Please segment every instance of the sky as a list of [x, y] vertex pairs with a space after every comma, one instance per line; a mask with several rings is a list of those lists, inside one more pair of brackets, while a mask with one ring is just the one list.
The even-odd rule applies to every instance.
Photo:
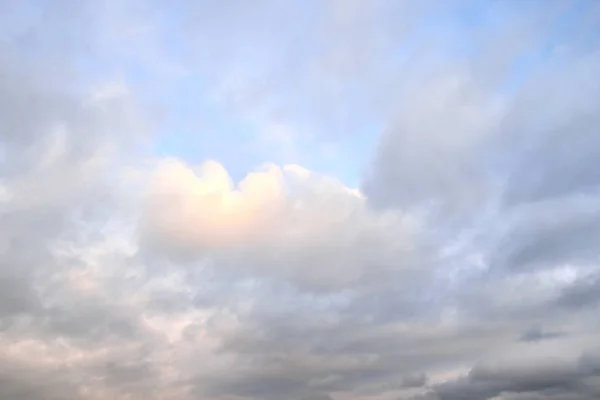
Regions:
[[30, 400], [586, 400], [600, 399], [600, 87], [600, 3], [593, 0], [306, 0], [302, 1], [114, 0], [0, 0], [0, 398]]

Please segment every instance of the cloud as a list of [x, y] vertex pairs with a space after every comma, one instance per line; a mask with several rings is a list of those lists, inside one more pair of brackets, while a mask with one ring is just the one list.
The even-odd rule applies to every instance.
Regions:
[[411, 388], [412, 387], [424, 387], [427, 382], [427, 377], [425, 374], [421, 373], [422, 374], [417, 374], [409, 375], [403, 378], [403, 387]]
[[269, 165], [249, 174], [235, 186], [224, 167], [213, 161], [206, 162], [195, 170], [175, 160], [160, 161], [150, 179], [147, 201], [148, 207], [142, 224], [150, 248], [162, 248], [165, 254], [198, 259], [211, 259], [217, 268], [236, 265], [255, 273], [296, 279], [299, 284], [339, 287], [374, 278], [379, 274], [413, 270], [417, 268], [417, 245], [413, 231], [417, 230], [418, 221], [414, 217], [400, 213], [377, 213], [369, 210], [361, 194], [332, 179], [316, 174], [296, 165], [279, 166]]
[[447, 201], [455, 201], [470, 206], [481, 197], [482, 185], [486, 184], [480, 166], [481, 148], [488, 141], [488, 137], [502, 117], [502, 105], [499, 100], [485, 97], [469, 75], [459, 71], [456, 75], [430, 77], [418, 87], [406, 91], [406, 98], [410, 100], [395, 114], [380, 141], [370, 175], [364, 184], [364, 189], [373, 203], [378, 206], [395, 206], [407, 207], [415, 204], [419, 205], [441, 198]]
[[597, 359], [592, 355], [585, 354], [578, 359], [551, 359], [545, 360], [539, 356], [534, 361], [513, 363], [509, 362], [493, 365], [479, 365], [474, 367], [467, 376], [451, 381], [440, 384], [434, 387], [432, 397], [439, 399], [481, 399], [502, 398], [515, 399], [528, 398], [561, 399], [567, 398], [582, 399], [593, 398], [598, 392], [598, 370]]
[[275, 223], [283, 199], [282, 170], [276, 167], [267, 167], [264, 172], [257, 172], [244, 179], [240, 184], [240, 189], [236, 191], [226, 170], [216, 162], [206, 162], [201, 166], [197, 176], [193, 170], [176, 161], [167, 161], [159, 166], [151, 184], [148, 215], [151, 220], [149, 223], [161, 238], [169, 240], [168, 236], [172, 236], [174, 241], [190, 241], [189, 246], [198, 247], [224, 246], [246, 242], [261, 234]]
[[[0, 398], [107, 400], [259, 399], [586, 400], [600, 396], [600, 362], [597, 336], [599, 211], [598, 207], [599, 99], [597, 24], [598, 8], [584, 1], [576, 7], [543, 3], [481, 5], [476, 2], [299, 2], [283, 6], [274, 2], [214, 4], [181, 1], [169, 5], [142, 0], [77, 3], [3, 2], [0, 9]], [[157, 140], [175, 134], [185, 146], [166, 157], [155, 152]], [[242, 141], [249, 146], [243, 157], [225, 157]], [[223, 149], [221, 154], [195, 154], [191, 148]]]
[[534, 327], [522, 333], [519, 340], [528, 342], [532, 342], [544, 340], [548, 340], [558, 338], [565, 335], [565, 333], [559, 332], [548, 332], [544, 331], [539, 327]]

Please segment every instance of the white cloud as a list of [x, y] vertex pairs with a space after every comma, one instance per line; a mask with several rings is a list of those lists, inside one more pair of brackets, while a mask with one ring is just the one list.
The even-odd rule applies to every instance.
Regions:
[[417, 225], [416, 219], [398, 212], [377, 213], [369, 209], [363, 197], [334, 179], [318, 175], [296, 165], [278, 166], [268, 165], [250, 173], [235, 186], [224, 167], [211, 160], [194, 169], [176, 160], [160, 161], [150, 179], [146, 213], [143, 224], [150, 248], [158, 246], [169, 254], [182, 252], [192, 257], [226, 259], [254, 272], [280, 275], [290, 278], [294, 276], [306, 283], [331, 285], [357, 283], [367, 275], [390, 270], [414, 269]]
[[266, 167], [264, 172], [257, 172], [249, 175], [235, 188], [226, 170], [219, 164], [213, 161], [204, 162], [197, 172], [176, 160], [168, 160], [159, 164], [150, 184], [148, 217], [151, 231], [158, 235], [159, 239], [178, 242], [185, 246], [198, 247], [224, 246], [240, 244], [260, 238], [267, 230], [271, 230], [282, 210], [284, 197], [283, 178], [281, 170], [274, 166]]

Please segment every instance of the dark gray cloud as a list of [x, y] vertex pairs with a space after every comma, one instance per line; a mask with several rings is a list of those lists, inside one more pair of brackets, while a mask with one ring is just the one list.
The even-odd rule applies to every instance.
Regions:
[[579, 399], [584, 400], [593, 398], [599, 392], [598, 382], [598, 360], [596, 356], [585, 354], [578, 359], [552, 359], [544, 360], [538, 355], [538, 360], [520, 365], [477, 365], [466, 376], [434, 386], [430, 394], [431, 397], [439, 400], [470, 399], [490, 399], [498, 397], [512, 399]]
[[542, 330], [539, 326], [535, 326], [523, 332], [523, 333], [519, 338], [519, 340], [527, 342], [535, 342], [539, 341], [559, 338], [565, 335], [567, 333], [562, 332], [546, 331]]
[[425, 386], [427, 382], [427, 377], [425, 374], [421, 373], [416, 373], [418, 374], [407, 375], [403, 377], [402, 382], [402, 386], [406, 388], [421, 387]]
[[589, 276], [582, 276], [582, 277], [563, 289], [557, 299], [557, 305], [570, 309], [579, 309], [591, 307], [595, 308], [600, 300], [600, 297], [597, 290], [600, 284], [600, 277], [596, 274]]

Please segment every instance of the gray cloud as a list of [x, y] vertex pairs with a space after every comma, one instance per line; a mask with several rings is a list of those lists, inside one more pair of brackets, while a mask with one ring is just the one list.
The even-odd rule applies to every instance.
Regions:
[[421, 373], [420, 374], [416, 374], [408, 375], [403, 378], [402, 383], [403, 387], [411, 388], [414, 387], [424, 387], [427, 382], [427, 377], [425, 374]]
[[438, 385], [434, 387], [431, 396], [441, 400], [464, 399], [490, 399], [500, 395], [509, 399], [518, 398], [528, 398], [561, 399], [570, 398], [583, 400], [592, 398], [599, 390], [596, 379], [598, 374], [598, 360], [594, 356], [584, 355], [577, 360], [551, 359], [544, 362], [520, 365], [498, 365], [490, 366], [482, 365], [476, 366], [464, 377]]
[[534, 342], [544, 340], [554, 339], [559, 338], [566, 334], [563, 332], [544, 331], [539, 327], [535, 326], [523, 332], [519, 339], [519, 340], [527, 342]]

